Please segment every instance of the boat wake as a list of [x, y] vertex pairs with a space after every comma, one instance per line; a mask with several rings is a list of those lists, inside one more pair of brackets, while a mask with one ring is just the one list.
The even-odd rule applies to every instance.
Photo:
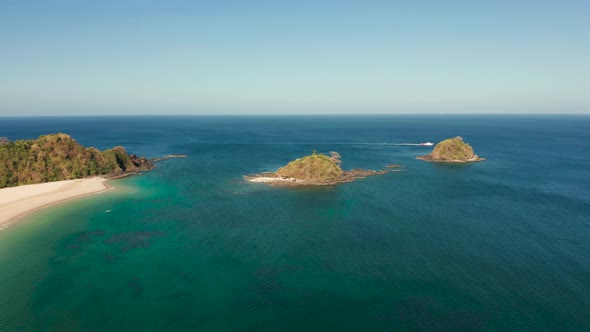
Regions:
[[390, 145], [403, 146], [431, 146], [435, 144], [430, 142], [426, 142], [424, 143], [393, 143]]
[[[382, 145], [403, 146], [432, 146], [435, 144], [430, 142], [418, 143], [400, 143], [378, 142], [330, 142], [328, 143], [324, 142], [266, 142], [262, 143], [257, 144], [274, 145], [315, 145], [313, 146], [322, 145]], [[253, 144], [251, 143], [231, 143], [234, 144]], [[157, 161], [156, 159], [151, 161]]]

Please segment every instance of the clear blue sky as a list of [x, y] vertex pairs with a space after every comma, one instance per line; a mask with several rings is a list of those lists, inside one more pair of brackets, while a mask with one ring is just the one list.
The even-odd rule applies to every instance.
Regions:
[[386, 113], [450, 113], [545, 112], [590, 113], [590, 1], [467, 0], [463, 1], [258, 1], [42, 0], [1, 0], [0, 5], [0, 115], [105, 114]]

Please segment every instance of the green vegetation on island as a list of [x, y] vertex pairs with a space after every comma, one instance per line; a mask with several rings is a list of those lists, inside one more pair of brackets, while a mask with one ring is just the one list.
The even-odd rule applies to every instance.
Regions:
[[341, 163], [340, 156], [337, 152], [330, 152], [330, 156], [313, 151], [313, 154], [292, 161], [285, 166], [280, 168], [275, 172], [267, 172], [243, 177], [248, 181], [268, 183], [272, 185], [304, 186], [313, 185], [333, 185], [350, 182], [370, 176], [388, 173], [394, 171], [386, 170], [379, 171], [356, 169], [345, 171], [340, 167]]
[[465, 143], [461, 137], [457, 136], [457, 137], [447, 139], [440, 142], [434, 147], [433, 151], [429, 154], [417, 157], [417, 159], [435, 162], [454, 162], [458, 163], [467, 162], [476, 162], [486, 160], [481, 158], [475, 154], [473, 149], [469, 144]]
[[86, 148], [78, 143], [67, 134], [60, 133], [41, 136], [37, 139], [29, 140], [21, 140], [0, 144], [0, 188], [22, 185], [64, 180], [102, 175], [111, 176], [117, 176], [125, 174], [154, 168], [154, 164], [146, 158], [128, 154], [124, 148], [119, 146], [101, 152], [97, 149], [92, 147]]
[[340, 166], [339, 158], [331, 157], [314, 151], [313, 154], [292, 161], [285, 166], [278, 169], [275, 174], [281, 177], [293, 178], [306, 181], [317, 182], [334, 180], [341, 176], [344, 172]]

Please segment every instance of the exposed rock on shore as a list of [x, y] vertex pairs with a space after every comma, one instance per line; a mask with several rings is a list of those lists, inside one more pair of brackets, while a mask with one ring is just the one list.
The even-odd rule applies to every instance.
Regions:
[[331, 152], [331, 156], [315, 153], [295, 160], [285, 166], [280, 168], [275, 172], [268, 172], [246, 176], [243, 177], [250, 182], [261, 182], [273, 185], [300, 186], [333, 185], [350, 182], [370, 176], [385, 174], [391, 172], [390, 170], [371, 170], [355, 169], [348, 171], [344, 171], [340, 166], [341, 162], [339, 153]]
[[473, 162], [477, 162], [485, 160], [474, 153], [473, 147], [463, 141], [462, 137], [458, 136], [456, 137], [447, 139], [438, 143], [430, 154], [416, 157], [418, 159], [433, 162], [458, 163]]
[[150, 161], [155, 162], [171, 159], [178, 158], [185, 158], [188, 156], [184, 154], [171, 154], [162, 157], [158, 157], [156, 158], [150, 159]]

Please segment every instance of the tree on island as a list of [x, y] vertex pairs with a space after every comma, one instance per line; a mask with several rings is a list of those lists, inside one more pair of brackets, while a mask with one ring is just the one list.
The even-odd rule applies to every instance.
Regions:
[[335, 162], [339, 165], [341, 165], [342, 164], [341, 157], [339, 153], [334, 151], [330, 151], [330, 156], [334, 161]]

